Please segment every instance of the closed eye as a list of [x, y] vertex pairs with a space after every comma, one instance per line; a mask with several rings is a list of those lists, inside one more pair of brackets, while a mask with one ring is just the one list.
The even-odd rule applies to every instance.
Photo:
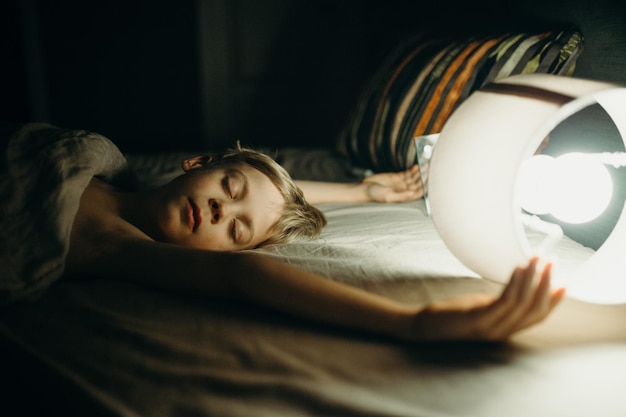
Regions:
[[236, 219], [234, 219], [233, 218], [230, 232], [231, 234], [231, 238], [235, 244], [236, 242], [237, 244], [237, 234]]
[[226, 175], [222, 180], [222, 185], [226, 193], [230, 199], [233, 199], [233, 193], [230, 178], [230, 176]]
[[247, 179], [240, 170], [234, 168], [226, 170], [224, 179], [222, 180], [224, 188], [228, 196], [232, 199], [237, 199], [237, 200], [245, 198], [247, 193], [248, 188], [247, 183]]

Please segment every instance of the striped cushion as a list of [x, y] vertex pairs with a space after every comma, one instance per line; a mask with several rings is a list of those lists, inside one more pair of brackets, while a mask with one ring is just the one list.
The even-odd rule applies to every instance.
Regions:
[[532, 33], [515, 33], [458, 39], [429, 38], [424, 36], [414, 36], [399, 44], [387, 57], [367, 85], [339, 137], [338, 147], [340, 151], [350, 157], [355, 165], [377, 171], [396, 171], [405, 169], [414, 163], [413, 137], [426, 134], [439, 132], [447, 119], [456, 107], [473, 92], [489, 82], [520, 73], [544, 73], [571, 75], [583, 45], [582, 33], [574, 27], [566, 30]]

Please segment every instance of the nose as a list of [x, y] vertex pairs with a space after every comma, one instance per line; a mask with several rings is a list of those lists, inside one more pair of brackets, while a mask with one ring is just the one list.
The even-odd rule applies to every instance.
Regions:
[[224, 217], [222, 203], [217, 200], [213, 199], [209, 199], [209, 205], [211, 213], [211, 222], [212, 224], [216, 224]]

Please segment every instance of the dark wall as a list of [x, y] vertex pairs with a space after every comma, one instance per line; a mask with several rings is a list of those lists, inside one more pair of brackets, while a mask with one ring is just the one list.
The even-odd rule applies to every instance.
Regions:
[[11, 119], [34, 121], [47, 121], [63, 127], [84, 128], [102, 133], [130, 147], [149, 146], [168, 147], [197, 138], [199, 121], [196, 31], [192, 18], [194, 10], [193, 2], [178, 2], [175, 7], [167, 7], [164, 2], [136, 1], [89, 2], [81, 1], [48, 1], [22, 0], [12, 10], [14, 24], [21, 26], [18, 35], [23, 47], [22, 62], [13, 64], [16, 69], [21, 65], [29, 88], [20, 88], [19, 100], [27, 103], [28, 112], [8, 112]]
[[27, 96], [27, 80], [24, 63], [22, 31], [21, 23], [19, 19], [19, 10], [17, 2], [13, 1], [0, 3], [0, 112], [2, 120], [22, 120], [30, 118], [29, 100]]
[[0, 78], [2, 119], [13, 121], [47, 121], [63, 127], [82, 128], [104, 133], [127, 151], [230, 146], [237, 139], [253, 145], [331, 146], [362, 84], [396, 38], [407, 32], [427, 30], [446, 33], [500, 29], [522, 29], [565, 21], [577, 23], [585, 33], [587, 47], [578, 64], [577, 75], [626, 83], [626, 14], [620, 0], [555, 0], [435, 2], [425, 9], [422, 1], [409, 0], [181, 0], [177, 1], [119, 0], [96, 2], [71, 0], [4, 0], [0, 8], [3, 63]]

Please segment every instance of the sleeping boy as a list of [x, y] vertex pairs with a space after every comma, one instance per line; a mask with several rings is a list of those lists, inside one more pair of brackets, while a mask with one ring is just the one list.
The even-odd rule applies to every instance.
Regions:
[[454, 340], [501, 340], [546, 318], [563, 297], [564, 289], [552, 289], [550, 283], [550, 264], [538, 271], [538, 258], [513, 270], [509, 283], [499, 296], [468, 295], [425, 306], [406, 305], [289, 265], [250, 250], [270, 243], [286, 243], [292, 240], [317, 237], [327, 221], [314, 204], [333, 201], [406, 201], [420, 197], [419, 174], [415, 167], [403, 172], [372, 175], [358, 184], [345, 184], [293, 181], [287, 172], [269, 156], [253, 150], [238, 147], [217, 155], [203, 155], [185, 160], [182, 164], [185, 173], [163, 186], [148, 190], [126, 191], [94, 176], [87, 180], [69, 230], [69, 248], [64, 261], [64, 274], [67, 280], [82, 277], [115, 278], [216, 299], [232, 299], [253, 303], [311, 320], [368, 331], [407, 341]]

